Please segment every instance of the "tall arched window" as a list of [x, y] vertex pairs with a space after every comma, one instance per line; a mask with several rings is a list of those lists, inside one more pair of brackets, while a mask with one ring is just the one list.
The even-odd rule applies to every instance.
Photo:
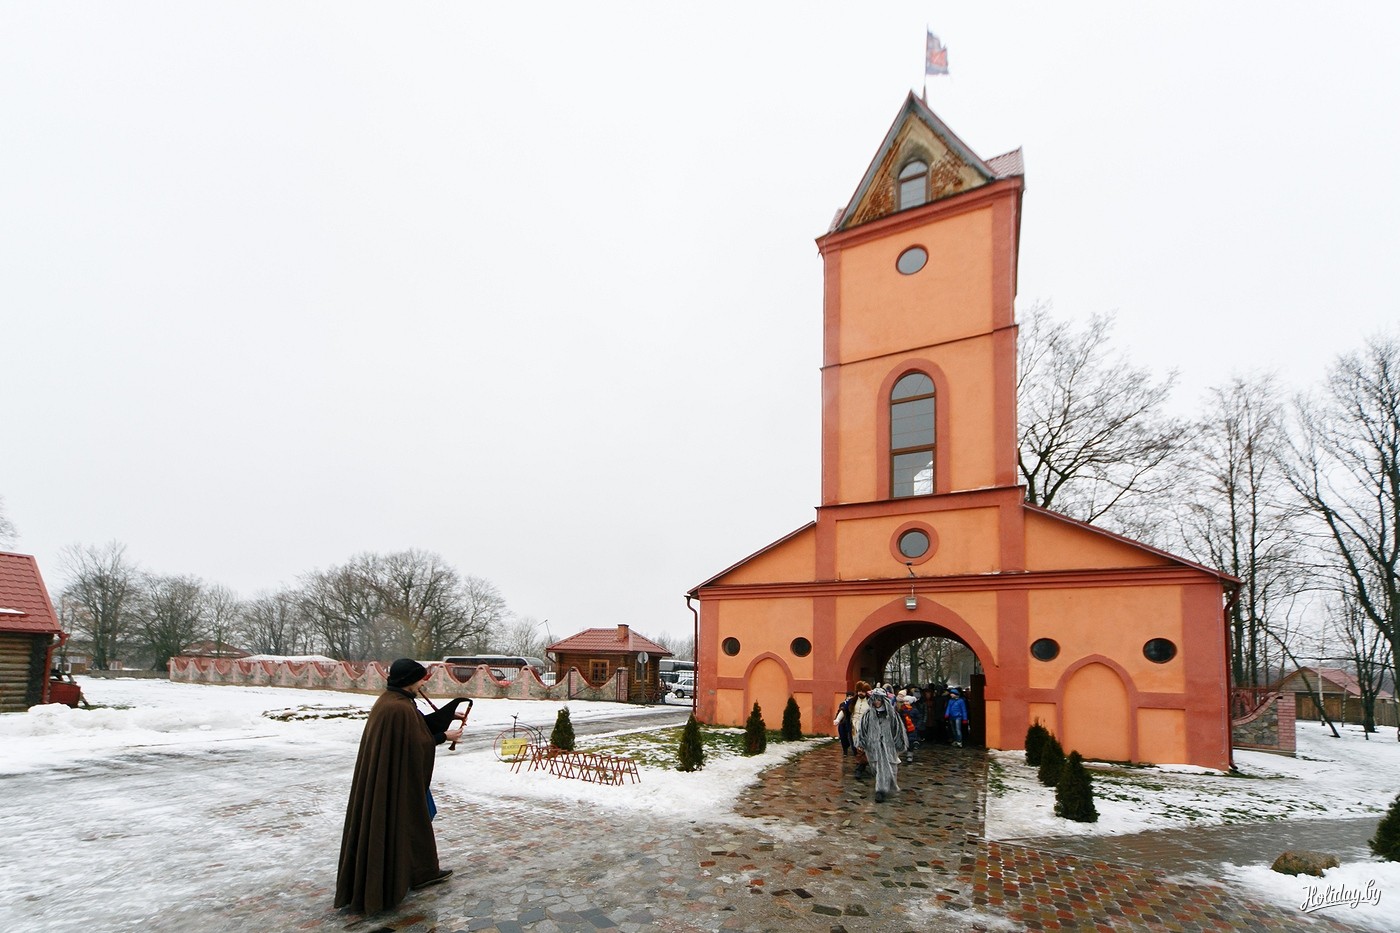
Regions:
[[924, 372], [907, 373], [895, 383], [890, 400], [890, 431], [891, 495], [896, 498], [930, 494], [934, 492], [935, 389], [932, 378]]
[[928, 167], [926, 163], [917, 160], [906, 164], [899, 174], [898, 191], [898, 210], [923, 205], [927, 199], [927, 177]]

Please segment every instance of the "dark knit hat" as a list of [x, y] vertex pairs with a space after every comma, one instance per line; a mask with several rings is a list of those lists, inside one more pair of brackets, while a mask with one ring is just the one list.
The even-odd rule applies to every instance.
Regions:
[[422, 680], [428, 673], [426, 667], [414, 660], [405, 658], [401, 658], [394, 661], [390, 668], [387, 684], [390, 688], [403, 688], [411, 686]]

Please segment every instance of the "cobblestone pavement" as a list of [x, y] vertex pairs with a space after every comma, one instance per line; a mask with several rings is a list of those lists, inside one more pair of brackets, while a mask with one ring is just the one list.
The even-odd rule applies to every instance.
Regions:
[[825, 931], [1057, 930], [1062, 929], [1173, 931], [1351, 929], [1337, 922], [1249, 902], [1229, 889], [1203, 881], [1173, 880], [1159, 870], [981, 838], [987, 760], [979, 750], [932, 747], [899, 772], [902, 792], [883, 804], [874, 804], [872, 784], [851, 778], [852, 762], [833, 742], [774, 768], [741, 796], [732, 822], [704, 825], [522, 802], [484, 806], [448, 797], [439, 806], [466, 817], [438, 824], [442, 862], [457, 870], [450, 882], [412, 895], [395, 911], [363, 918], [330, 909], [333, 877], [286, 891], [249, 897], [227, 907], [253, 930], [350, 930], [360, 933], [456, 933], [462, 931], [565, 933], [572, 931]]
[[1005, 841], [1039, 849], [1052, 850], [1094, 859], [1107, 859], [1150, 867], [1170, 874], [1215, 876], [1219, 864], [1268, 865], [1283, 851], [1297, 848], [1335, 854], [1343, 864], [1370, 859], [1368, 841], [1375, 833], [1380, 817], [1331, 819], [1158, 830], [1113, 836], [1047, 836]]

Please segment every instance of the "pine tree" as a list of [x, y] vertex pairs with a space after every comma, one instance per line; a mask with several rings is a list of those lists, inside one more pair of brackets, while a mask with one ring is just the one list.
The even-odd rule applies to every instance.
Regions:
[[704, 751], [698, 723], [693, 714], [690, 715], [682, 733], [679, 749], [679, 771], [690, 772], [701, 770], [704, 765]]
[[794, 697], [790, 696], [784, 711], [782, 723], [782, 737], [784, 741], [796, 741], [802, 738], [800, 711]]
[[1373, 854], [1382, 859], [1390, 861], [1400, 861], [1400, 795], [1398, 795], [1379, 824], [1374, 837], [1368, 841]]
[[1055, 792], [1055, 815], [1079, 822], [1093, 823], [1097, 821], [1098, 814], [1094, 805], [1091, 775], [1084, 766], [1082, 756], [1076, 751], [1072, 751], [1064, 765]]
[[564, 707], [558, 711], [556, 722], [550, 738], [550, 746], [567, 751], [573, 751], [575, 747], [575, 736], [568, 708]]
[[1048, 733], [1046, 738], [1042, 744], [1041, 757], [1038, 774], [1039, 782], [1048, 787], [1055, 787], [1058, 783], [1061, 772], [1063, 768], [1065, 758], [1062, 746], [1053, 733]]
[[1040, 766], [1042, 753], [1046, 738], [1050, 735], [1049, 730], [1036, 719], [1027, 731], [1024, 743], [1026, 764], [1035, 767]]
[[761, 714], [761, 709], [758, 703], [754, 703], [752, 710], [746, 722], [744, 741], [744, 755], [749, 756], [761, 754], [766, 750], [767, 734], [767, 728]]

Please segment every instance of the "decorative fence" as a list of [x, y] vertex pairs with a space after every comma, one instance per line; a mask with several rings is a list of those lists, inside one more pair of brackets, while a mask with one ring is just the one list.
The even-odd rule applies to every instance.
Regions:
[[[168, 662], [169, 679], [174, 682], [243, 686], [266, 686], [308, 689], [324, 689], [378, 694], [386, 690], [388, 666], [379, 662], [257, 661], [184, 657], [174, 657]], [[620, 670], [605, 684], [594, 686], [573, 667], [556, 685], [545, 685], [532, 670], [525, 669], [512, 681], [495, 680], [487, 665], [476, 666], [466, 681], [455, 675], [464, 668], [439, 662], [424, 662], [430, 675], [423, 688], [429, 695], [442, 697], [503, 698], [566, 701], [570, 699], [627, 702], [626, 672]]]
[[1291, 693], [1274, 693], [1251, 712], [1232, 721], [1232, 735], [1234, 748], [1265, 751], [1292, 756], [1296, 754], [1296, 713], [1295, 696]]

